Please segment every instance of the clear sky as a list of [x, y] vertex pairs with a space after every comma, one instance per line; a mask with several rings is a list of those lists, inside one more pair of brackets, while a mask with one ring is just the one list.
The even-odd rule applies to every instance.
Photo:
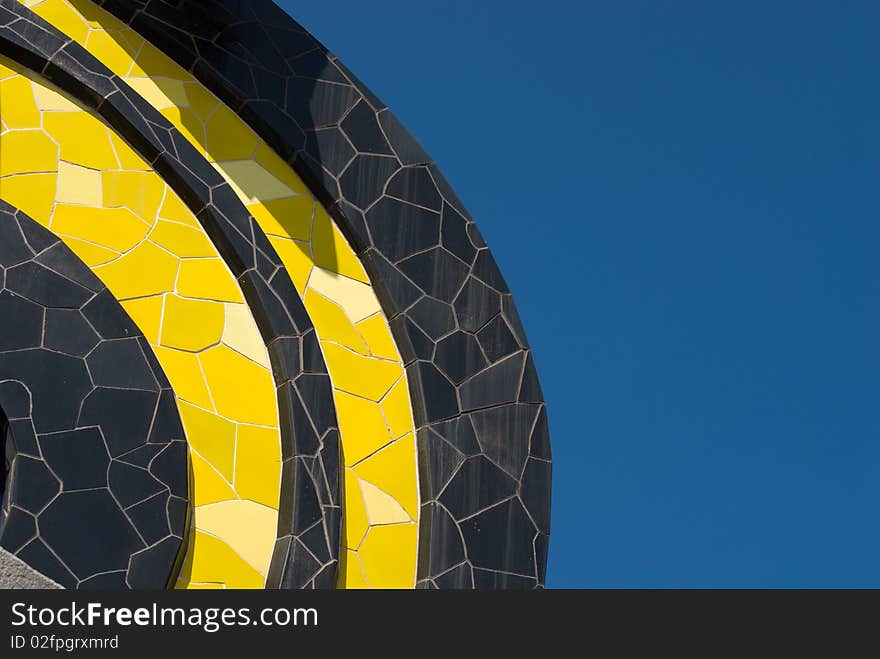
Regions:
[[534, 351], [549, 409], [554, 468], [552, 529], [548, 581], [550, 587], [880, 586], [880, 261], [880, 43], [878, 2], [691, 2], [462, 0], [283, 2], [285, 6], [378, 94], [431, 153], [478, 222], [514, 294]]

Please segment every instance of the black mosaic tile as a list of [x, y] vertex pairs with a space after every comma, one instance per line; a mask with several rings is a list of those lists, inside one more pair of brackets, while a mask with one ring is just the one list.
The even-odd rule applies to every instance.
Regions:
[[104, 487], [107, 483], [107, 470], [109, 463], [109, 456], [100, 432], [95, 428], [83, 428], [75, 430], [43, 435], [38, 439], [43, 458], [54, 473], [61, 481], [63, 490], [68, 491]]
[[297, 337], [281, 337], [271, 342], [268, 346], [268, 352], [270, 361], [273, 365], [273, 375], [278, 386], [282, 385], [290, 374], [298, 373], [302, 370], [300, 352], [300, 339]]
[[435, 576], [433, 580], [438, 589], [449, 590], [474, 589], [474, 583], [471, 566], [463, 562], [462, 564], [448, 571], [441, 575]]
[[79, 426], [100, 426], [105, 440], [112, 457], [122, 455], [147, 441], [158, 394], [153, 392], [137, 390], [103, 388], [99, 387], [88, 394], [82, 402], [79, 418]]
[[364, 101], [360, 101], [347, 115], [340, 125], [350, 141], [358, 152], [382, 155], [394, 155], [380, 127], [375, 111]]
[[279, 395], [285, 404], [280, 407], [280, 425], [282, 432], [293, 438], [293, 442], [284, 446], [283, 458], [295, 456], [314, 456], [318, 454], [320, 447], [319, 435], [314, 428], [292, 383], [285, 383], [279, 389]]
[[320, 520], [310, 529], [301, 534], [299, 537], [300, 542], [317, 558], [322, 565], [328, 562], [331, 557], [327, 544], [327, 540], [323, 524]]
[[549, 552], [549, 535], [539, 533], [534, 540], [534, 548], [536, 559], [536, 572], [539, 574], [546, 574], [547, 566], [547, 560]]
[[9, 432], [11, 432], [12, 440], [15, 451], [20, 454], [28, 455], [34, 457], [40, 457], [40, 453], [32, 421], [30, 418], [24, 419], [9, 420]]
[[99, 292], [105, 288], [101, 281], [93, 274], [86, 264], [81, 261], [69, 259], [69, 250], [63, 243], [59, 241], [38, 255], [34, 260], [50, 270], [63, 276], [81, 286], [95, 293]]
[[157, 590], [163, 588], [153, 579], [147, 579], [147, 575], [159, 573], [168, 563], [173, 561], [178, 552], [180, 542], [172, 538], [166, 538], [159, 543], [135, 553], [131, 559], [127, 579], [128, 586], [133, 589], [144, 590], [150, 589]]
[[522, 479], [522, 485], [520, 496], [532, 519], [542, 533], [550, 535], [550, 499], [543, 490], [543, 483], [551, 478], [551, 464], [545, 461], [533, 459], [528, 459]]
[[488, 365], [477, 338], [473, 335], [461, 331], [457, 331], [438, 342], [436, 350], [435, 361], [443, 372], [454, 382], [458, 384], [479, 372]]
[[478, 280], [469, 278], [453, 303], [455, 308], [460, 328], [472, 332], [477, 331], [500, 311], [500, 295]]
[[34, 257], [34, 254], [26, 243], [17, 223], [13, 221], [7, 221], [0, 224], [0, 263], [4, 264], [8, 267], [12, 267], [30, 260]]
[[187, 449], [184, 441], [170, 441], [152, 461], [148, 471], [156, 478], [166, 485], [174, 496], [182, 498], [187, 498], [187, 473], [179, 467], [186, 459]]
[[477, 439], [484, 454], [515, 478], [519, 480], [528, 455], [529, 437], [539, 410], [538, 406], [510, 404], [473, 412], [471, 418]]
[[427, 334], [406, 315], [402, 315], [392, 319], [389, 325], [393, 335], [396, 339], [397, 346], [405, 365], [415, 360], [432, 361], [435, 349], [435, 344]]
[[[405, 309], [417, 301], [422, 295], [421, 291], [386, 259], [382, 254], [370, 248], [362, 257], [368, 270], [378, 273], [374, 285], [377, 296], [385, 309]], [[389, 314], [389, 320], [393, 320], [394, 314]]]
[[435, 498], [443, 489], [460, 464], [464, 461], [464, 455], [451, 445], [437, 435], [424, 428], [417, 431], [420, 451], [419, 480], [423, 495], [423, 499], [429, 500]]
[[169, 523], [167, 511], [168, 498], [160, 493], [127, 509], [126, 514], [132, 521], [133, 525], [148, 545], [158, 542], [170, 535]]
[[113, 460], [110, 466], [108, 477], [109, 487], [115, 499], [125, 508], [151, 497], [165, 490], [166, 486], [151, 475], [147, 470], [127, 464], [117, 460]]
[[26, 544], [37, 535], [37, 530], [34, 516], [17, 507], [14, 506], [9, 509], [8, 515], [0, 528], [0, 534], [2, 534], [4, 547], [9, 551], [13, 553], [17, 552]]
[[302, 370], [306, 373], [327, 373], [326, 366], [323, 360], [321, 349], [316, 332], [312, 330], [304, 333], [301, 339], [302, 351]]
[[551, 459], [548, 424], [546, 407], [542, 407], [539, 414], [530, 438], [529, 451], [530, 455], [536, 457], [547, 460]]
[[132, 337], [128, 339], [103, 341], [85, 359], [95, 386], [129, 389], [141, 389], [158, 392], [159, 386], [136, 338]]
[[498, 589], [513, 590], [528, 590], [533, 589], [537, 586], [535, 578], [475, 568], [473, 571], [474, 585], [475, 589], [480, 590]]
[[[469, 560], [474, 567], [492, 570], [502, 570], [524, 575], [532, 574], [535, 569], [535, 562], [533, 541], [537, 532], [522, 507], [516, 499], [511, 499], [460, 523], [461, 530], [467, 544]], [[526, 543], [514, 540], [526, 537], [530, 540]]]
[[[20, 229], [32, 251], [36, 254], [40, 253], [58, 242], [59, 239], [46, 229], [23, 214], [19, 212], [16, 217]], [[14, 213], [15, 209], [2, 201], [2, 212], [9, 214]]]
[[465, 557], [463, 542], [461, 535], [455, 522], [448, 512], [441, 506], [435, 506], [432, 515], [432, 525], [430, 537], [437, 539], [430, 557], [429, 574], [434, 575], [439, 575], [463, 561]]
[[11, 419], [17, 419], [29, 417], [31, 412], [31, 397], [29, 392], [22, 383], [9, 380], [0, 383], [0, 413], [4, 418]]
[[455, 519], [462, 520], [515, 494], [517, 482], [483, 456], [475, 456], [465, 461], [439, 497], [439, 501], [448, 509]]
[[429, 163], [433, 161], [424, 150], [409, 134], [394, 114], [387, 110], [379, 113], [379, 120], [385, 134], [394, 152], [404, 165], [416, 165]]
[[384, 196], [368, 210], [365, 216], [371, 235], [378, 250], [388, 259], [395, 262], [439, 244], [440, 240], [440, 214], [436, 212]]
[[135, 325], [127, 315], [118, 313], [119, 305], [108, 289], [98, 294], [87, 304], [83, 307], [82, 312], [85, 318], [100, 335], [104, 339], [126, 338], [140, 334]]
[[389, 196], [437, 211], [441, 210], [442, 199], [426, 167], [407, 167], [400, 170], [389, 179], [384, 192]]
[[531, 353], [529, 353], [526, 359], [520, 390], [519, 399], [520, 402], [530, 402], [539, 403], [543, 401], [543, 393], [538, 378], [537, 373]]
[[468, 265], [472, 265], [477, 252], [467, 233], [467, 222], [450, 204], [444, 204], [442, 210], [442, 226], [441, 230], [442, 238], [441, 244], [446, 249]]
[[[17, 456], [13, 463], [11, 479], [12, 489], [9, 499], [32, 515], [38, 515], [57, 495], [60, 489], [60, 484], [42, 461], [24, 456]], [[20, 548], [19, 538], [13, 536], [12, 543], [6, 547], [12, 550], [12, 544]], [[4, 545], [6, 542], [6, 528], [12, 528], [8, 523], [4, 529]]]
[[71, 571], [65, 567], [47, 547], [39, 537], [30, 542], [16, 553], [16, 556], [38, 572], [66, 588], [76, 588], [78, 581]]
[[331, 128], [319, 129], [306, 133], [306, 151], [317, 160], [323, 163], [331, 173], [338, 176], [346, 167], [350, 163], [356, 152], [339, 129]]
[[495, 362], [520, 349], [520, 347], [513, 334], [503, 317], [500, 314], [487, 323], [477, 334], [481, 346], [490, 362]]
[[460, 390], [462, 409], [471, 410], [516, 401], [518, 394], [524, 359], [523, 353], [517, 353], [487, 368], [461, 385]]
[[[174, 393], [170, 388], [164, 386], [164, 375], [161, 375], [164, 387], [160, 393], [152, 426], [149, 437], [150, 444], [159, 444], [164, 446], [167, 442], [184, 439], [184, 430], [177, 409]], [[161, 367], [156, 366], [153, 373], [162, 374]], [[147, 356], [151, 354], [151, 350], [145, 350]]]
[[443, 376], [437, 368], [428, 362], [417, 361], [407, 367], [408, 378], [416, 378], [421, 385], [420, 395], [411, 396], [414, 411], [429, 422], [436, 421], [455, 416], [460, 412], [454, 386]]
[[60, 555], [64, 555], [66, 564], [79, 579], [86, 579], [98, 573], [110, 570], [127, 569], [130, 554], [145, 547], [131, 523], [119, 508], [107, 490], [88, 490], [60, 494], [39, 517], [41, 537]]
[[[47, 348], [72, 356], [83, 357], [93, 349], [101, 340], [99, 336], [78, 310], [56, 309], [47, 309], [46, 312], [43, 345]], [[0, 328], [0, 338], [4, 331]]]
[[438, 247], [433, 249], [417, 254], [398, 263], [398, 267], [412, 281], [428, 294], [440, 300], [452, 300], [459, 291], [468, 275], [468, 266], [443, 248]]
[[362, 154], [356, 157], [348, 166], [339, 178], [340, 186], [348, 201], [362, 210], [366, 210], [376, 202], [382, 195], [381, 184], [400, 168], [399, 162], [392, 157]]
[[0, 295], [0, 351], [4, 352], [29, 348], [40, 347], [43, 324], [44, 311], [42, 307], [28, 300], [9, 290], [1, 290]]
[[455, 329], [455, 315], [451, 305], [430, 297], [425, 296], [411, 308], [407, 312], [407, 316], [414, 321], [421, 331], [435, 341]]
[[79, 589], [102, 590], [121, 590], [127, 588], [126, 579], [126, 573], [123, 569], [118, 571], [96, 575], [80, 582]]
[[92, 297], [92, 292], [85, 288], [33, 261], [29, 261], [8, 269], [6, 273], [6, 285], [7, 289], [18, 295], [34, 302], [44, 307], [57, 308], [79, 308]]
[[316, 431], [321, 435], [335, 427], [335, 418], [332, 394], [332, 387], [329, 377], [321, 374], [302, 374], [294, 383], [308, 412]]
[[13, 352], [0, 353], [0, 379], [17, 379], [25, 383], [31, 393], [35, 428], [38, 433], [58, 431], [74, 427], [81, 402], [91, 389], [92, 385], [83, 361], [79, 359], [38, 349]]
[[297, 589], [306, 587], [308, 583], [317, 573], [322, 566], [318, 561], [298, 539], [294, 538], [290, 543], [287, 561], [288, 568], [284, 572], [280, 586], [285, 589]]
[[461, 416], [450, 420], [434, 424], [430, 427], [431, 431], [445, 439], [466, 457], [477, 455], [481, 454], [481, 448], [477, 440], [473, 425], [469, 416]]

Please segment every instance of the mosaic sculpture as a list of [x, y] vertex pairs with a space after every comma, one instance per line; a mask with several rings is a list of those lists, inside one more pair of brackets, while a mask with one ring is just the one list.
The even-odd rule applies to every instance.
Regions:
[[384, 105], [312, 36], [270, 1], [0, 0], [0, 430], [6, 449], [0, 517], [0, 586], [56, 584], [66, 588], [530, 588], [543, 586], [548, 549], [551, 463], [546, 411], [534, 364], [510, 293], [475, 224], [433, 162]]

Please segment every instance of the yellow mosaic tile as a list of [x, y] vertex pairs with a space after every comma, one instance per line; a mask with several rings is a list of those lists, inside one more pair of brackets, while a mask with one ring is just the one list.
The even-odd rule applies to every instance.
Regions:
[[[276, 399], [274, 395], [274, 382], [268, 370], [222, 344], [207, 350], [200, 355], [200, 361], [214, 402], [219, 414], [244, 423], [268, 426], [276, 426], [278, 416]], [[263, 394], [271, 389], [273, 397], [268, 397]]]
[[[130, 250], [143, 241], [150, 229], [149, 225], [129, 210], [125, 208], [101, 208], [99, 194], [96, 204], [90, 206], [82, 205], [69, 205], [65, 203], [57, 203], [50, 226], [53, 232], [79, 238], [118, 253]], [[55, 201], [62, 201], [62, 187], [60, 183]], [[82, 191], [90, 190], [89, 181], [83, 181]], [[63, 163], [59, 163], [59, 170], [63, 171]], [[96, 181], [100, 186], [100, 175]], [[64, 197], [63, 201], [67, 202], [70, 198]]]
[[394, 342], [389, 328], [383, 314], [378, 313], [363, 320], [356, 325], [358, 331], [370, 347], [372, 356], [399, 362], [401, 359], [395, 343]]
[[57, 171], [58, 147], [47, 134], [38, 128], [23, 130], [9, 130], [4, 133], [3, 139], [0, 143], [0, 178], [16, 174], [21, 174]]
[[[4, 177], [0, 178], [0, 196], [9, 203], [34, 218], [50, 218], [53, 210], [57, 178], [57, 172], [40, 174], [27, 174]], [[4, 108], [0, 108], [1, 114]]]
[[359, 478], [381, 486], [382, 490], [394, 497], [406, 510], [413, 519], [417, 519], [419, 502], [416, 484], [401, 467], [411, 461], [415, 461], [415, 446], [414, 435], [409, 434], [390, 444], [353, 467]]
[[379, 583], [385, 588], [411, 588], [415, 580], [416, 554], [408, 550], [417, 540], [418, 527], [414, 524], [396, 524], [394, 525], [375, 525], [370, 527], [366, 536], [358, 551], [365, 577], [369, 585], [375, 587]]
[[102, 188], [101, 175], [99, 171], [63, 161], [58, 163], [58, 171], [56, 201], [93, 207], [100, 207], [102, 203]]
[[[275, 541], [274, 535], [277, 524], [277, 510], [248, 500], [228, 500], [218, 503], [197, 507], [194, 512], [194, 525], [202, 532], [212, 535], [221, 540], [257, 572], [262, 575], [268, 572]], [[240, 530], [251, 527], [262, 529], [259, 533], [244, 533]]]
[[174, 295], [166, 295], [165, 299], [163, 324], [160, 343], [164, 346], [192, 352], [198, 352], [215, 345], [219, 343], [223, 332], [225, 311], [224, 306], [208, 301], [187, 299]]
[[[4, 60], [5, 84], [13, 83], [21, 93], [2, 102], [0, 143], [3, 157], [0, 196], [61, 237], [86, 262], [122, 304], [149, 341], [172, 386], [191, 449], [194, 526], [178, 585], [207, 585], [213, 587], [263, 587], [276, 536], [281, 459], [276, 396], [266, 351], [237, 283], [194, 216], [153, 170], [99, 119], [44, 82]], [[64, 0], [50, 0], [34, 8], [52, 8], [50, 14], [71, 22], [77, 15]], [[95, 42], [118, 63], [131, 56], [114, 39], [97, 38]], [[221, 343], [229, 325], [236, 351], [246, 346], [248, 358]], [[22, 127], [11, 129], [6, 119], [8, 111]], [[231, 512], [223, 517], [214, 512], [226, 507]], [[97, 30], [88, 25], [89, 43]], [[34, 105], [41, 109], [36, 115], [26, 109]], [[247, 396], [236, 393], [243, 382]], [[20, 174], [29, 170], [46, 172], [38, 174]], [[201, 506], [212, 507], [200, 515]]]
[[340, 568], [339, 587], [346, 589], [365, 589], [370, 587], [366, 580], [356, 551], [349, 549], [345, 549], [340, 552]]
[[236, 584], [236, 588], [251, 589], [263, 588], [265, 577], [250, 565], [227, 544], [218, 538], [197, 530], [191, 539], [190, 550], [185, 559], [181, 569], [180, 581], [191, 585], [200, 586], [208, 584], [221, 587], [230, 584]]
[[[243, 498], [271, 507], [276, 505], [280, 486], [281, 468], [280, 457], [276, 449], [276, 436], [272, 429], [240, 424], [238, 428], [236, 443], [236, 468], [234, 486]], [[264, 470], [263, 466], [268, 463], [275, 463], [278, 468], [273, 471]]]
[[[198, 354], [155, 345], [154, 349], [170, 381], [174, 383], [175, 393], [179, 400], [191, 403], [199, 408], [208, 410], [213, 409], [213, 403], [205, 381], [205, 377], [198, 360]], [[146, 298], [142, 300], [158, 300], [161, 312], [162, 300], [161, 296], [153, 298]], [[128, 309], [127, 303], [123, 303], [124, 308]], [[137, 322], [136, 316], [131, 316]]]
[[265, 347], [262, 341], [254, 319], [246, 305], [226, 303], [225, 308], [225, 323], [222, 338], [223, 344], [270, 370]]
[[337, 390], [334, 395], [341, 434], [347, 438], [344, 447], [344, 459], [347, 467], [356, 464], [389, 443], [392, 439], [380, 408], [373, 401]]
[[45, 113], [42, 124], [43, 128], [60, 146], [62, 160], [95, 170], [107, 168], [108, 164], [116, 162], [114, 150], [108, 136], [108, 130], [104, 124], [95, 122], [91, 115], [78, 113]]
[[[86, 0], [52, 0], [78, 9], [79, 22], [74, 26], [69, 15], [55, 25], [96, 54], [109, 56], [105, 63], [167, 117], [196, 148], [215, 160], [215, 167], [249, 209], [271, 241], [303, 299], [321, 340], [338, 407], [349, 391], [373, 409], [360, 415], [373, 420], [366, 431], [345, 420], [339, 411], [343, 449], [348, 465], [352, 454], [361, 457], [358, 474], [405, 509], [411, 522], [369, 525], [356, 477], [354, 483], [360, 507], [345, 510], [345, 551], [341, 551], [340, 587], [412, 587], [414, 583], [418, 525], [418, 480], [410, 401], [400, 358], [381, 308], [359, 259], [336, 226], [291, 168], [198, 81], [120, 22]], [[178, 294], [224, 301], [224, 296], [198, 288], [198, 278], [183, 270], [195, 262], [183, 260], [177, 287]], [[224, 329], [224, 343], [241, 355], [252, 357], [246, 346]], [[160, 217], [181, 222], [188, 222], [163, 206]], [[83, 23], [90, 26], [88, 39], [77, 38]], [[387, 473], [368, 467], [374, 459]], [[200, 583], [220, 581], [201, 575]], [[110, 46], [108, 39], [116, 40], [117, 47]], [[346, 499], [353, 494], [346, 486]]]
[[242, 294], [234, 278], [228, 275], [228, 270], [223, 262], [215, 257], [211, 259], [185, 260], [181, 261], [177, 290], [180, 295], [188, 297], [205, 299], [222, 302], [245, 302]]
[[211, 257], [214, 253], [215, 248], [205, 234], [194, 227], [160, 219], [154, 226], [150, 236], [150, 240], [181, 258]]
[[9, 128], [21, 128], [29, 126], [39, 125], [40, 119], [40, 112], [30, 91], [30, 81], [19, 76], [15, 76], [0, 82], [0, 99], [21, 98], [15, 103], [9, 103], [9, 107], [4, 109], [4, 124]]
[[345, 315], [341, 307], [312, 290], [307, 290], [305, 297], [305, 303], [314, 325], [322, 327], [321, 337], [322, 341], [334, 342], [364, 355], [369, 355], [369, 350], [364, 340]]
[[411, 518], [394, 497], [388, 494], [366, 480], [358, 480], [363, 497], [367, 516], [371, 525], [393, 524], [410, 522]]
[[346, 529], [346, 536], [349, 540], [348, 545], [351, 550], [356, 551], [370, 526], [357, 476], [351, 469], [345, 469], [344, 488], [344, 521]]
[[328, 369], [332, 374], [334, 386], [340, 390], [378, 402], [403, 373], [402, 366], [389, 361], [382, 361], [361, 355], [337, 344], [321, 342]]

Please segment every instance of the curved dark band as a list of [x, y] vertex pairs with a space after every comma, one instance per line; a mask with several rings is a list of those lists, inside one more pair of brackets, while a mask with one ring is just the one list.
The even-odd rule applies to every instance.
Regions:
[[266, 586], [273, 588], [331, 588], [335, 585], [341, 520], [339, 501], [339, 439], [331, 385], [313, 326], [285, 268], [273, 247], [225, 180], [167, 120], [93, 56], [15, 0], [0, 0], [0, 53], [37, 72], [104, 118], [163, 178], [195, 214], [238, 281], [267, 346], [277, 387], [281, 428], [283, 465], [278, 537]]
[[323, 46], [270, 0], [182, 0], [172, 3], [155, 0], [97, 0], [98, 4], [125, 22], [183, 66], [243, 117], [299, 174], [328, 209], [360, 254], [380, 297], [407, 365], [418, 430], [423, 509], [418, 576], [421, 587], [531, 587], [544, 584], [549, 533], [550, 453], [545, 406], [526, 338], [507, 286], [470, 216], [426, 153], [387, 108]]
[[175, 580], [187, 526], [187, 449], [172, 390], [147, 341], [108, 290], [61, 241], [23, 213], [0, 200], [0, 334], [0, 407], [8, 421], [6, 455], [12, 467], [0, 511], [0, 545], [46, 576], [69, 588], [122, 588], [161, 589]]

